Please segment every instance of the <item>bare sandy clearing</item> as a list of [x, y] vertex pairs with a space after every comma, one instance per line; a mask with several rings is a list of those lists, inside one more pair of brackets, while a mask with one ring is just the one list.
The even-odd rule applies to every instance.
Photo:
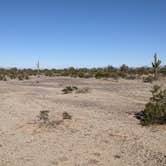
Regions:
[[[117, 82], [110, 80], [82, 79], [76, 78], [59, 77], [57, 78], [41, 78], [40, 83], [36, 84], [34, 79], [23, 82], [16, 81], [0, 82], [0, 161], [0, 166], [53, 166], [57, 165], [62, 166], [91, 166], [95, 165], [106, 166], [166, 166], [166, 127], [162, 126], [142, 127], [134, 117], [134, 113], [142, 110], [150, 95], [151, 84], [143, 83], [139, 80], [130, 81], [126, 80], [120, 80]], [[64, 111], [68, 112], [72, 116], [72, 120], [65, 120], [54, 128], [39, 128], [35, 121], [41, 110], [50, 110], [50, 120], [60, 120]], [[90, 93], [80, 94], [73, 93], [64, 95], [61, 91], [65, 87], [69, 86], [86, 87], [90, 88]], [[162, 84], [166, 83], [163, 80]]]

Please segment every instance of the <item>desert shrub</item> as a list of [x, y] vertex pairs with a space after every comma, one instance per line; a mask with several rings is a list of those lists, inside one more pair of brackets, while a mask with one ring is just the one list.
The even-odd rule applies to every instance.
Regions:
[[16, 79], [17, 75], [16, 77], [16, 74], [9, 74], [9, 78], [12, 79]]
[[126, 79], [131, 80], [135, 80], [136, 78], [136, 76], [134, 75], [130, 75], [126, 76]]
[[68, 86], [61, 91], [65, 94], [67, 94], [74, 92], [72, 91], [79, 89], [75, 86]]
[[[136, 75], [140, 76], [145, 75], [154, 74], [154, 68], [152, 67], [142, 67], [132, 68], [125, 65], [120, 66], [122, 67], [116, 68], [112, 66], [111, 66], [96, 68], [75, 68], [73, 67], [61, 69], [41, 69], [38, 61], [37, 66], [37, 68], [35, 69], [25, 69], [9, 68], [11, 69], [0, 68], [0, 75], [7, 75], [5, 76], [12, 78], [10, 79], [14, 79], [20, 75], [37, 76], [41, 75], [52, 76], [68, 76], [75, 77], [88, 78], [92, 77], [101, 78], [106, 78], [111, 77], [116, 79], [119, 77], [125, 78], [129, 76], [127, 75]], [[158, 76], [162, 74], [164, 77], [166, 74], [166, 66], [164, 66], [162, 67], [157, 69]]]
[[117, 72], [112, 72], [111, 74], [110, 72], [110, 77], [116, 80], [120, 77], [119, 76]]
[[128, 73], [129, 69], [130, 68], [126, 65], [124, 64], [120, 67], [120, 71], [123, 72]]
[[44, 124], [48, 124], [49, 120], [49, 111], [45, 110], [41, 111], [40, 110], [40, 115], [38, 117], [41, 123]]
[[77, 88], [76, 93], [89, 93], [90, 89], [89, 91], [89, 88], [85, 87], [85, 88], [78, 89]]
[[166, 76], [166, 66], [165, 66], [160, 69], [160, 73], [164, 76]]
[[127, 73], [126, 73], [123, 71], [119, 71], [118, 74], [118, 76], [122, 78], [126, 78], [127, 77]]
[[49, 111], [47, 110], [42, 110], [44, 111], [40, 111], [40, 113], [38, 117], [39, 123], [39, 127], [54, 128], [58, 125], [59, 125], [64, 121], [62, 119], [58, 120], [56, 120], [50, 121], [49, 116]]
[[21, 80], [19, 81], [24, 80], [24, 75], [18, 75], [18, 80]]
[[3, 77], [3, 81], [7, 81], [7, 79], [5, 75]]
[[96, 80], [97, 79], [104, 78], [108, 78], [109, 77], [109, 73], [107, 72], [102, 71], [98, 71], [95, 75]]
[[78, 75], [78, 77], [83, 78], [84, 78], [84, 73], [83, 72], [79, 72]]
[[62, 117], [63, 115], [63, 120], [67, 119], [71, 119], [73, 117], [67, 112], [63, 112]]
[[53, 72], [49, 70], [45, 70], [44, 73], [44, 75], [50, 77], [54, 76]]
[[93, 74], [92, 74], [88, 72], [86, 72], [85, 74], [84, 72], [83, 78], [89, 78], [93, 77]]
[[151, 97], [149, 102], [145, 105], [145, 109], [141, 112], [136, 114], [136, 117], [141, 120], [141, 124], [143, 125], [156, 124], [166, 124], [166, 89], [164, 90], [162, 90], [159, 86], [155, 85], [153, 88], [152, 93], [152, 97]]
[[0, 75], [0, 80], [3, 81], [7, 81], [7, 79], [5, 75]]
[[78, 77], [83, 78], [90, 78], [94, 76], [90, 73], [82, 71], [79, 71], [78, 73]]
[[23, 77], [27, 80], [29, 80], [29, 76], [27, 75], [26, 75]]
[[148, 76], [143, 78], [143, 82], [148, 83], [152, 83], [154, 80], [153, 76]]
[[3, 80], [3, 76], [1, 74], [0, 76], [0, 80]]

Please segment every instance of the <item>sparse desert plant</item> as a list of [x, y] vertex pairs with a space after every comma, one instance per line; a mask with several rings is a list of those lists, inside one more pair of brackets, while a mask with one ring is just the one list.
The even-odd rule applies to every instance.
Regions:
[[126, 75], [126, 79], [131, 80], [135, 80], [136, 78], [136, 76], [132, 74], [127, 76]]
[[136, 117], [141, 120], [141, 124], [143, 125], [156, 124], [166, 124], [166, 89], [162, 90], [160, 86], [156, 85], [153, 88], [152, 93], [152, 97], [151, 97], [149, 102], [145, 105], [145, 109], [139, 113], [136, 114]]
[[0, 80], [2, 81], [3, 80], [3, 76], [1, 74], [0, 76]]
[[5, 75], [3, 77], [3, 81], [7, 81], [7, 79]]
[[119, 77], [117, 72], [111, 72], [110, 75], [110, 77], [116, 80], [118, 80]]
[[65, 94], [67, 94], [74, 92], [72, 91], [79, 89], [75, 86], [68, 86], [61, 91]]
[[62, 117], [63, 115], [63, 120], [67, 119], [71, 119], [73, 117], [67, 112], [63, 112]]
[[79, 88], [75, 86], [72, 87], [73, 90], [77, 90]]
[[95, 75], [95, 77], [96, 79], [107, 78], [109, 77], [109, 72], [105, 71], [98, 71]]
[[40, 111], [40, 113], [38, 117], [40, 122], [42, 123], [40, 124], [48, 124], [49, 122], [49, 111], [47, 110], [42, 110], [44, 111]]
[[24, 81], [24, 75], [18, 75], [18, 80], [22, 81], [23, 79]]
[[[157, 77], [158, 79], [159, 74], [163, 74], [161, 75], [164, 76], [166, 75], [166, 67], [164, 67], [164, 66], [160, 68], [160, 65], [161, 61], [157, 59], [157, 55], [156, 53], [156, 58], [153, 63], [153, 66], [151, 67], [140, 67], [134, 68], [126, 66], [128, 65], [123, 65], [119, 68], [114, 68], [116, 67], [111, 66], [96, 68], [75, 68], [73, 67], [61, 69], [42, 69], [41, 70], [39, 60], [36, 65], [36, 69], [25, 69], [9, 68], [11, 69], [0, 68], [0, 75], [4, 75], [8, 78], [14, 79], [21, 75], [35, 76], [40, 77], [40, 75], [44, 75], [52, 77], [55, 76], [68, 76], [75, 77], [88, 78], [92, 77], [101, 78], [109, 78], [111, 77], [116, 79], [119, 78], [119, 77], [128, 79], [129, 74], [130, 75], [134, 76], [138, 75], [140, 77], [144, 75], [154, 74], [156, 79]], [[26, 79], [25, 76], [24, 79]], [[39, 78], [38, 81], [39, 83]]]
[[126, 65], [124, 64], [120, 67], [120, 71], [123, 72], [128, 73], [129, 69], [130, 68]]
[[152, 66], [154, 70], [154, 79], [157, 80], [158, 78], [158, 74], [161, 62], [162, 61], [157, 58], [157, 54], [155, 52], [154, 57], [154, 62], [152, 62]]
[[9, 74], [9, 78], [12, 79], [16, 79], [17, 75], [16, 77], [16, 74]]
[[126, 78], [127, 77], [127, 73], [123, 71], [119, 71], [118, 74], [118, 76], [122, 78]]
[[85, 88], [81, 88], [76, 90], [76, 93], [89, 93], [90, 89], [86, 87]]
[[152, 83], [154, 79], [153, 76], [150, 75], [146, 77], [143, 77], [143, 82], [148, 83]]
[[46, 70], [45, 72], [44, 70], [44, 75], [50, 77], [54, 76], [53, 72], [49, 71], [51, 70]]
[[52, 120], [52, 122], [49, 118], [49, 111], [47, 110], [42, 110], [44, 111], [40, 111], [40, 113], [38, 117], [39, 123], [39, 127], [54, 128], [58, 125], [59, 125], [64, 121], [62, 119], [58, 120]]
[[26, 75], [23, 77], [27, 80], [29, 80], [29, 76], [27, 75]]
[[40, 64], [39, 59], [36, 65], [37, 69], [37, 76], [40, 77]]
[[164, 66], [160, 69], [160, 73], [164, 76], [166, 76], [166, 65]]

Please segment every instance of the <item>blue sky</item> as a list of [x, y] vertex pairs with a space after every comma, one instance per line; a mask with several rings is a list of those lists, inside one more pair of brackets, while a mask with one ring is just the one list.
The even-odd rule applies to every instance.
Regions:
[[14, 66], [21, 67], [34, 67], [37, 60], [39, 59], [42, 67], [59, 68], [72, 66], [79, 67], [92, 67], [112, 65], [115, 66], [119, 66], [124, 63], [130, 66], [141, 66], [150, 65], [155, 51], [165, 65], [166, 63], [166, 0], [0, 0], [0, 67], [10, 67]]

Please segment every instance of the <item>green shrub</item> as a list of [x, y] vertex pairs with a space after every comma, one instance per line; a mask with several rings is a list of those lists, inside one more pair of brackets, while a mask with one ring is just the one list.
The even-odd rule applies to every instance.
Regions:
[[44, 75], [50, 77], [54, 76], [53, 72], [49, 71], [51, 70], [46, 70], [44, 73]]
[[110, 77], [116, 80], [119, 78], [118, 73], [116, 72], [112, 72], [111, 74], [110, 72]]
[[152, 93], [152, 97], [151, 97], [149, 102], [145, 105], [145, 109], [141, 112], [136, 114], [136, 117], [141, 120], [141, 124], [143, 125], [156, 124], [166, 124], [166, 89], [164, 90], [162, 90], [159, 86], [155, 85], [153, 88]]
[[95, 75], [96, 80], [97, 79], [104, 78], [108, 78], [109, 77], [109, 73], [107, 72], [102, 71], [98, 71]]
[[119, 71], [118, 74], [118, 76], [122, 78], [126, 78], [127, 77], [127, 73], [126, 73], [123, 71]]

